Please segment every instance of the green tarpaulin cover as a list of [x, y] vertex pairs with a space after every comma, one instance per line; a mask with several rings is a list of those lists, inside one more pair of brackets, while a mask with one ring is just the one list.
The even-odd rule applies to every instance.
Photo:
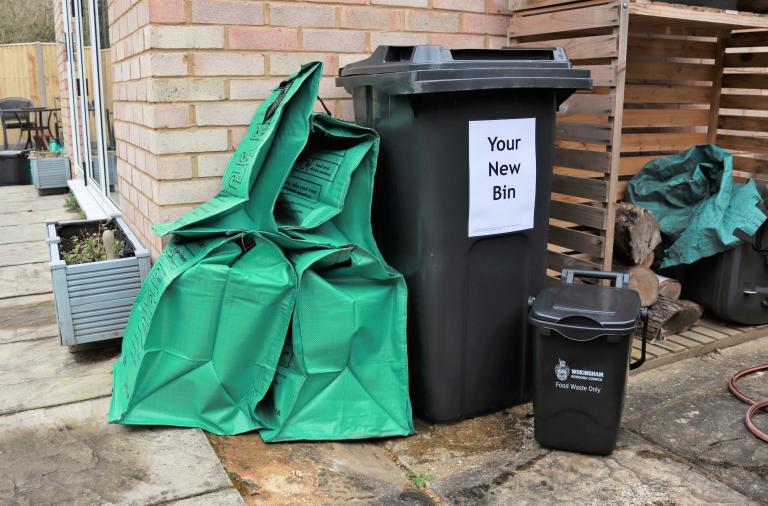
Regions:
[[160, 235], [174, 234], [138, 295], [127, 326], [121, 359], [115, 364], [110, 422], [194, 426], [219, 434], [235, 434], [259, 428], [265, 441], [351, 439], [412, 434], [413, 430], [408, 384], [406, 340], [406, 286], [402, 275], [390, 268], [381, 256], [371, 232], [370, 210], [379, 139], [375, 131], [312, 112], [323, 67], [313, 62], [282, 83], [258, 109], [246, 135], [227, 166], [219, 195], [173, 223], [155, 226]]
[[753, 236], [766, 219], [766, 214], [758, 207], [763, 201], [753, 181], [739, 183], [732, 180], [733, 158], [730, 153], [714, 145], [699, 145], [679, 154], [651, 161], [630, 181], [626, 198], [628, 202], [651, 210], [658, 220], [663, 240], [657, 251], [657, 258], [661, 259], [661, 268], [690, 263], [726, 250], [743, 242], [733, 233], [740, 229], [746, 236]]

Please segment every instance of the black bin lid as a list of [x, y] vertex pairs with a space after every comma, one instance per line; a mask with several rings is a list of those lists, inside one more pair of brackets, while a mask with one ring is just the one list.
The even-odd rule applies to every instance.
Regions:
[[641, 307], [640, 298], [637, 292], [630, 289], [584, 284], [560, 284], [546, 287], [537, 295], [529, 315], [529, 320], [532, 325], [552, 329], [573, 340], [584, 341], [603, 335], [614, 335], [631, 334], [637, 324]]
[[577, 89], [591, 89], [592, 83], [589, 70], [573, 69], [564, 51], [560, 48], [449, 49], [439, 45], [422, 45], [418, 46], [380, 46], [366, 59], [352, 63], [340, 69], [336, 84], [350, 91], [355, 87], [370, 86], [392, 95], [516, 88], [521, 89], [555, 89], [559, 105]]

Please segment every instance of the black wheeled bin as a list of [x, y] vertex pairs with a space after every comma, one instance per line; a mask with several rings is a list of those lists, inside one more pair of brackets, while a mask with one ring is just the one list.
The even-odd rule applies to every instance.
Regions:
[[[528, 320], [536, 330], [534, 338], [534, 435], [541, 446], [556, 449], [606, 455], [613, 451], [618, 433], [624, 401], [628, 367], [633, 369], [641, 365], [645, 359], [645, 345], [647, 337], [647, 314], [641, 307], [638, 293], [628, 288], [629, 278], [627, 274], [569, 270], [563, 270], [561, 284], [547, 287], [534, 299]], [[629, 365], [633, 336], [641, 314], [644, 318], [643, 342], [641, 358]], [[614, 286], [573, 283], [577, 277], [614, 280]]]
[[[708, 311], [720, 318], [747, 325], [760, 325], [768, 323], [768, 222], [765, 222], [753, 237], [741, 236], [744, 242], [728, 250], [699, 260], [691, 264], [674, 266], [665, 273], [680, 280], [683, 287], [683, 296], [700, 304]], [[757, 186], [763, 198], [761, 208], [765, 210], [768, 203], [768, 186], [761, 184]]]
[[409, 291], [408, 326], [411, 392], [417, 414], [434, 421], [457, 420], [530, 400], [530, 338], [526, 318], [528, 297], [540, 291], [544, 281], [556, 107], [576, 90], [591, 87], [589, 72], [572, 68], [562, 49], [450, 50], [440, 46], [378, 47], [368, 59], [345, 66], [336, 82], [352, 93], [356, 122], [377, 129], [382, 139], [372, 214], [374, 232], [386, 261], [405, 275]]

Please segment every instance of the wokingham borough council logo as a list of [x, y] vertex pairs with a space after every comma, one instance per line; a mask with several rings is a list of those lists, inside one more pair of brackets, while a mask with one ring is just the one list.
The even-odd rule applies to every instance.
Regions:
[[560, 381], [564, 381], [568, 379], [570, 372], [570, 368], [563, 359], [559, 359], [559, 363], [554, 367], [556, 378]]

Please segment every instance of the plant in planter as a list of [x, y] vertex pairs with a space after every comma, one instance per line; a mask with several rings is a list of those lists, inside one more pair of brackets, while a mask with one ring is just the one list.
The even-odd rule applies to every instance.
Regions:
[[76, 351], [79, 345], [122, 337], [134, 299], [150, 268], [149, 252], [145, 249], [119, 216], [109, 220], [46, 221], [47, 227], [52, 283], [61, 344], [70, 347], [70, 351]]
[[71, 178], [69, 158], [63, 152], [41, 151], [32, 151], [29, 156], [31, 174], [34, 187], [39, 190], [67, 188], [67, 180]]

